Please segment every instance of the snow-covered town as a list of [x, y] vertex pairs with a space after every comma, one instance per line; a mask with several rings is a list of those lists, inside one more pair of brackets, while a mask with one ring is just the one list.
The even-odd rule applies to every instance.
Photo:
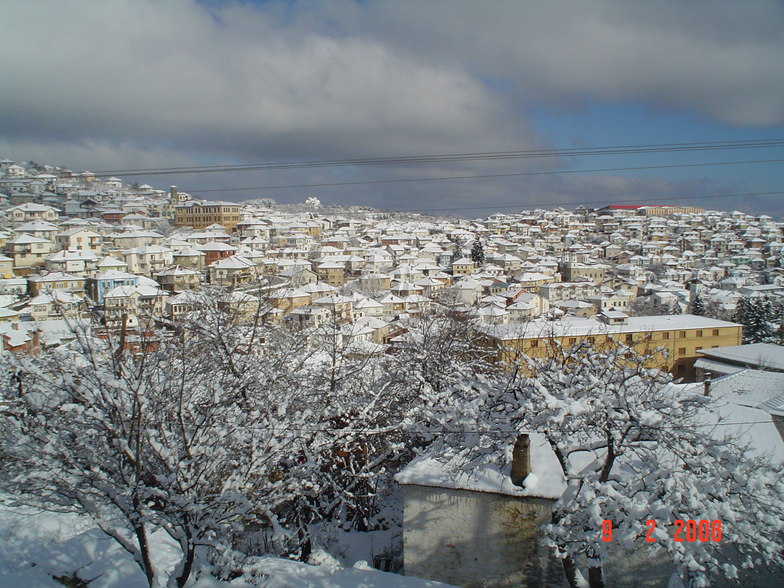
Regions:
[[784, 4], [781, 0], [479, 2], [473, 0], [8, 0], [0, 4], [0, 425], [0, 588], [768, 588], [784, 585]]
[[292, 205], [264, 198], [235, 202], [199, 199], [173, 186], [163, 189], [50, 165], [0, 160], [0, 333], [3, 353], [2, 416], [3, 500], [0, 584], [11, 586], [257, 585], [262, 586], [759, 586], [777, 583], [784, 546], [784, 223], [770, 217], [653, 202], [635, 205], [521, 210], [472, 220], [352, 206], [323, 206], [316, 195]]

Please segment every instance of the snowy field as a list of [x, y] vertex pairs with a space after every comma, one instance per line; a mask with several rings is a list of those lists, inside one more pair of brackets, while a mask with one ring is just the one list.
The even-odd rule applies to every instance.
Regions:
[[[69, 514], [49, 513], [26, 507], [13, 507], [0, 503], [0, 588], [62, 588], [63, 584], [55, 581], [53, 577], [78, 577], [89, 582], [90, 588], [146, 588], [147, 584], [143, 574], [130, 557], [118, 544], [104, 535], [85, 517]], [[244, 575], [231, 581], [220, 581], [203, 572], [196, 575], [188, 585], [196, 588], [250, 587], [279, 588], [293, 587], [314, 588], [406, 588], [447, 587], [445, 584], [376, 571], [362, 561], [346, 568], [324, 551], [315, 553], [312, 560], [321, 565], [312, 565], [271, 557], [252, 558], [244, 569]], [[159, 572], [173, 569], [180, 551], [164, 533], [153, 534], [155, 563]], [[356, 537], [342, 545], [336, 545], [348, 558], [352, 552], [361, 552], [361, 542]]]

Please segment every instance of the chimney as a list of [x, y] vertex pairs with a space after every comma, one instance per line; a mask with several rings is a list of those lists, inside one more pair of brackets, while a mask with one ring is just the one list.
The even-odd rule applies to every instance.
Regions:
[[525, 479], [531, 471], [530, 448], [530, 440], [528, 434], [520, 434], [515, 441], [512, 453], [512, 458], [511, 479], [513, 484], [520, 487], [524, 487], [524, 483]]
[[710, 393], [711, 387], [712, 373], [707, 372], [704, 374], [703, 389], [703, 395], [707, 397]]

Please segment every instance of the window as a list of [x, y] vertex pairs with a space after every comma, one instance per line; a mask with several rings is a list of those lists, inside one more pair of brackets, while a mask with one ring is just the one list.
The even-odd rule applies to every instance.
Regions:
[[669, 332], [665, 332], [662, 334], [662, 338], [666, 340], [668, 340], [670, 338], [670, 334]]
[[531, 347], [534, 348], [538, 347], [539, 340], [532, 340], [531, 343]]
[[625, 338], [626, 343], [630, 343], [629, 344], [633, 343], [633, 334], [627, 334]]
[[681, 348], [678, 349], [678, 355], [685, 355], [686, 353], [686, 348], [681, 347]]
[[577, 340], [576, 338], [572, 337], [573, 338], [569, 338], [569, 345], [573, 345], [576, 344]]
[[696, 337], [702, 337], [703, 335], [703, 331], [701, 330], [697, 330], [696, 333]]
[[685, 338], [686, 336], [686, 331], [679, 331], [679, 337], [681, 338]]
[[715, 336], [719, 336], [719, 329], [713, 329], [712, 333], [714, 337]]

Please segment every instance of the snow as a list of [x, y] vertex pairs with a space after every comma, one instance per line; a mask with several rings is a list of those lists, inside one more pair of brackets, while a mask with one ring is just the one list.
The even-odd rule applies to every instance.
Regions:
[[529, 432], [530, 444], [531, 473], [526, 477], [522, 488], [513, 484], [509, 475], [509, 466], [503, 467], [495, 463], [486, 463], [468, 471], [457, 470], [435, 457], [425, 454], [415, 459], [394, 478], [398, 483], [496, 493], [512, 496], [521, 496], [558, 499], [567, 487], [556, 457], [543, 435]]
[[763, 404], [779, 396], [784, 390], [784, 373], [771, 372], [749, 369], [740, 369], [736, 372], [719, 378], [713, 379], [709, 384], [710, 395], [715, 398], [720, 398], [739, 405], [758, 408]]
[[784, 346], [762, 343], [744, 345], [701, 350], [702, 355], [721, 362], [728, 362], [733, 364], [779, 371], [784, 369]]
[[[312, 566], [308, 564], [263, 556], [253, 568], [271, 576], [258, 584], [267, 588], [290, 588], [294, 586], [305, 588], [407, 588], [448, 587], [449, 585], [438, 582], [406, 577], [374, 570], [364, 562], [357, 562], [353, 568], [335, 569], [332, 565]], [[249, 586], [244, 579], [240, 578], [229, 583], [209, 579], [199, 580], [194, 583], [194, 588], [216, 588], [226, 586]]]
[[724, 402], [718, 401], [715, 407], [716, 413], [701, 413], [700, 421], [706, 425], [719, 424], [712, 432], [713, 437], [719, 439], [725, 438], [734, 440], [741, 443], [749, 443], [750, 456], [770, 455], [775, 463], [784, 464], [784, 442], [769, 414], [762, 410], [738, 405], [730, 402]]
[[70, 575], [78, 571], [80, 577], [87, 579], [96, 578], [90, 584], [91, 588], [105, 588], [121, 586], [125, 588], [145, 588], [146, 584], [143, 574], [122, 548], [94, 527], [85, 518], [70, 514], [49, 513], [26, 507], [10, 507], [3, 504], [0, 508], [0, 586], [50, 587], [63, 586], [52, 579], [51, 575]]
[[[30, 507], [9, 506], [9, 496], [4, 496], [4, 504], [0, 504], [0, 585], [30, 588], [63, 588], [51, 577], [77, 574], [81, 579], [91, 580], [90, 588], [146, 588], [147, 583], [140, 569], [120, 546], [97, 529], [88, 518], [74, 514], [45, 512]], [[447, 584], [378, 571], [361, 561], [350, 567], [344, 567], [326, 552], [317, 551], [311, 561], [322, 565], [312, 565], [268, 556], [249, 558], [242, 577], [229, 581], [222, 581], [202, 572], [190, 585], [194, 588], [216, 588], [257, 586], [267, 588], [288, 588], [294, 586], [306, 588], [449, 588]], [[172, 570], [178, 556], [178, 549], [164, 533], [151, 534], [156, 570]]]
[[[710, 396], [717, 399], [713, 406], [715, 412], [704, 411], [700, 413], [699, 420], [705, 427], [706, 433], [717, 439], [725, 438], [749, 444], [752, 455], [757, 456], [769, 454], [775, 463], [784, 464], [784, 441], [771, 417], [771, 404], [780, 411], [782, 374], [761, 372], [754, 370], [746, 370], [711, 382]], [[685, 392], [689, 390], [702, 390], [703, 383], [674, 385]]]
[[518, 325], [504, 325], [481, 328], [484, 333], [500, 340], [516, 340], [524, 338], [541, 338], [551, 336], [579, 336], [604, 333], [613, 334], [665, 331], [693, 329], [704, 329], [739, 326], [738, 324], [705, 317], [681, 314], [683, 315], [640, 316], [628, 318], [626, 324], [609, 325], [598, 320], [578, 317], [566, 317], [558, 321], [549, 321], [539, 320], [526, 323], [525, 328], [522, 332]]

